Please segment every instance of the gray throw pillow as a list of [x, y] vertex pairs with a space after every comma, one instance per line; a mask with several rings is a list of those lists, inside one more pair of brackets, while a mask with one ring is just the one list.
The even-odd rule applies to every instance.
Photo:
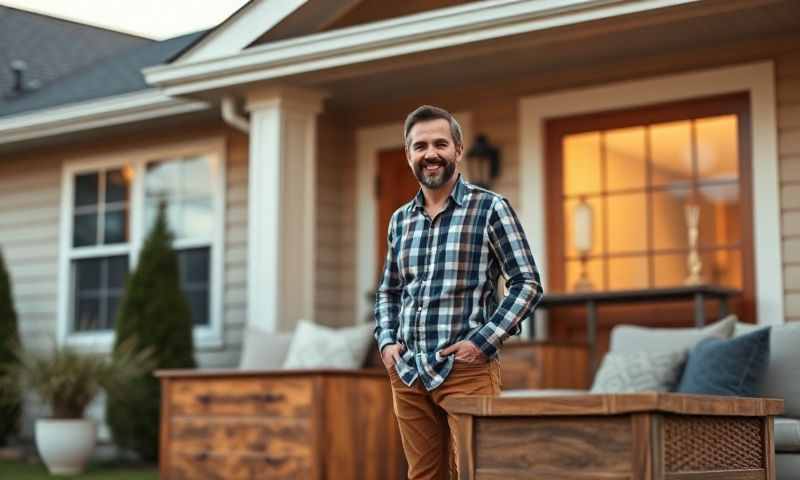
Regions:
[[655, 391], [664, 392], [672, 390], [678, 382], [686, 357], [686, 350], [679, 350], [668, 352], [651, 352], [643, 351], [628, 353], [609, 352], [604, 358], [601, 366], [596, 375], [590, 393], [633, 393], [647, 391]]

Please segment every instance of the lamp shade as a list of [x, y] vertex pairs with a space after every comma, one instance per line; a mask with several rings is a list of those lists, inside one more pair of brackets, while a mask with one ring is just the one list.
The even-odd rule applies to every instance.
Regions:
[[573, 212], [573, 240], [575, 250], [582, 254], [587, 254], [592, 250], [593, 230], [593, 211], [591, 205], [582, 198], [579, 203], [575, 205]]

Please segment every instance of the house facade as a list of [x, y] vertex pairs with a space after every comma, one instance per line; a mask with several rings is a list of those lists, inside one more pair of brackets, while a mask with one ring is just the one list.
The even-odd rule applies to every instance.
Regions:
[[[598, 290], [643, 289], [682, 285], [687, 275], [687, 205], [697, 206], [701, 281], [742, 290], [736, 308], [745, 321], [771, 324], [800, 320], [800, 14], [794, 1], [636, 0], [375, 1], [253, 0], [212, 31], [132, 47], [0, 103], [0, 243], [10, 270], [23, 340], [31, 348], [45, 348], [53, 340], [103, 352], [111, 347], [114, 312], [121, 297], [125, 273], [133, 269], [159, 198], [167, 197], [181, 263], [183, 287], [192, 306], [198, 362], [204, 367], [236, 367], [248, 326], [284, 332], [303, 319], [336, 326], [368, 321], [383, 250], [381, 237], [390, 213], [407, 194], [401, 127], [406, 114], [421, 104], [436, 104], [454, 112], [464, 129], [467, 149], [481, 133], [501, 152], [500, 171], [491, 186], [516, 208], [543, 274], [546, 291], [572, 291], [582, 276]], [[619, 320], [658, 325], [691, 324], [671, 309], [621, 311], [609, 315], [604, 328]], [[542, 318], [537, 332], [570, 338], [579, 331]], [[589, 224], [576, 220], [578, 204], [592, 213]]]

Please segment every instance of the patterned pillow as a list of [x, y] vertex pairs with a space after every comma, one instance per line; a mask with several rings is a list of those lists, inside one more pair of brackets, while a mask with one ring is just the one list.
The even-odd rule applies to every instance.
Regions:
[[687, 354], [685, 350], [667, 352], [650, 352], [644, 351], [628, 353], [619, 353], [609, 352], [605, 357], [592, 385], [591, 393], [632, 393], [646, 391], [671, 391], [678, 382]]
[[374, 325], [372, 322], [350, 327], [336, 329], [301, 320], [294, 333], [283, 368], [293, 369], [331, 368], [336, 369], [360, 368], [363, 366], [367, 350], [372, 345]]

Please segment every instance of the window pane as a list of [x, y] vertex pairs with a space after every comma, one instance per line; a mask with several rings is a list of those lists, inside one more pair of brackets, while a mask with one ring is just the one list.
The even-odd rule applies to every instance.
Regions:
[[609, 290], [648, 288], [648, 266], [647, 257], [643, 256], [632, 257], [608, 258], [609, 278]]
[[606, 162], [607, 168], [607, 190], [633, 189], [643, 189], [646, 185], [645, 170], [645, 131], [644, 126], [607, 131], [605, 135]]
[[619, 252], [637, 252], [644, 251], [647, 247], [646, 198], [644, 192], [635, 194], [627, 194], [609, 195], [607, 199], [608, 233], [608, 251], [612, 253]]
[[695, 122], [696, 135], [697, 139], [698, 167], [699, 176], [701, 180], [730, 180], [738, 178], [738, 150], [737, 119], [735, 115], [722, 116], [700, 119]]
[[108, 289], [123, 289], [125, 286], [125, 282], [129, 269], [129, 261], [127, 256], [108, 257]]
[[703, 276], [708, 282], [733, 288], [742, 288], [742, 261], [740, 249], [720, 249], [715, 251], [707, 252], [701, 255], [703, 263]]
[[[592, 217], [591, 228], [592, 246], [590, 254], [600, 254], [603, 250], [603, 225], [604, 221], [603, 217], [602, 198], [591, 198], [586, 201], [590, 205], [592, 212]], [[576, 207], [580, 202], [576, 199], [564, 201], [564, 209], [565, 221], [564, 226], [565, 238], [565, 252], [568, 257], [577, 257], [579, 254], [575, 247], [575, 217], [574, 212]]]
[[101, 288], [102, 280], [102, 276], [101, 267], [102, 259], [83, 259], [74, 261], [75, 275], [76, 283], [75, 288], [78, 293], [90, 291], [96, 291]]
[[[586, 271], [593, 290], [604, 290], [603, 269], [603, 262], [599, 259], [593, 259], [586, 262]], [[566, 284], [565, 286], [567, 291], [575, 291], [576, 283], [581, 278], [582, 268], [580, 261], [566, 261]]]
[[740, 195], [738, 183], [710, 186], [703, 186], [699, 188], [700, 209], [699, 228], [699, 241], [702, 246], [711, 246], [734, 245], [741, 241], [741, 222]]
[[656, 250], [675, 249], [688, 249], [688, 234], [684, 208], [691, 194], [689, 189], [678, 188], [661, 191], [656, 191], [652, 193], [653, 215], [652, 219], [653, 225], [653, 245]]
[[123, 254], [118, 256], [74, 260], [72, 264], [74, 282], [72, 288], [73, 294], [72, 301], [74, 306], [72, 323], [74, 331], [104, 330], [113, 329], [115, 316], [123, 291], [124, 281], [128, 271], [128, 256]]
[[180, 163], [175, 161], [167, 161], [163, 162], [153, 162], [148, 164], [147, 168], [145, 184], [145, 191], [147, 196], [159, 198], [164, 196], [177, 195], [179, 191], [180, 167]]
[[688, 256], [688, 252], [681, 254], [659, 255], [654, 255], [655, 287], [674, 287], [683, 286], [688, 274], [688, 269], [687, 262]]
[[600, 158], [600, 134], [595, 132], [565, 136], [563, 142], [563, 188], [565, 195], [572, 195], [584, 193], [596, 193], [602, 190]]
[[124, 175], [122, 169], [115, 169], [106, 172], [106, 196], [105, 201], [106, 203], [125, 202], [128, 200], [128, 182]]
[[188, 201], [183, 203], [181, 212], [182, 216], [180, 221], [181, 227], [178, 233], [178, 238], [209, 238], [212, 230], [212, 210], [210, 198], [206, 200]]
[[178, 253], [180, 261], [181, 275], [181, 281], [186, 284], [197, 285], [208, 285], [209, 281], [210, 248], [209, 247], [195, 249], [183, 250]]
[[100, 298], [82, 298], [77, 301], [75, 316], [75, 331], [86, 331], [97, 330], [101, 328], [100, 321]]
[[75, 175], [74, 194], [74, 206], [77, 207], [91, 205], [96, 205], [98, 201], [99, 182], [97, 173]]
[[[177, 233], [181, 225], [180, 218], [180, 206], [177, 202], [169, 201], [166, 208], [167, 226], [170, 231], [177, 236]], [[145, 226], [147, 234], [151, 231], [155, 223], [157, 217], [159, 205], [158, 201], [151, 202], [147, 202], [145, 206]]]
[[210, 164], [208, 159], [203, 157], [186, 158], [181, 162], [182, 166], [181, 172], [182, 194], [188, 197], [210, 197], [211, 193], [211, 179]]
[[97, 244], [97, 213], [88, 213], [86, 214], [78, 214], [73, 216], [73, 247], [79, 247], [93, 245]]
[[209, 325], [209, 296], [207, 290], [190, 291], [186, 294], [190, 307], [193, 325]]
[[656, 185], [671, 185], [688, 184], [693, 177], [692, 168], [691, 125], [689, 121], [682, 121], [651, 125], [650, 130], [650, 146], [652, 163], [651, 170], [651, 184]]
[[127, 209], [105, 212], [104, 239], [104, 244], [125, 243], [128, 239]]

